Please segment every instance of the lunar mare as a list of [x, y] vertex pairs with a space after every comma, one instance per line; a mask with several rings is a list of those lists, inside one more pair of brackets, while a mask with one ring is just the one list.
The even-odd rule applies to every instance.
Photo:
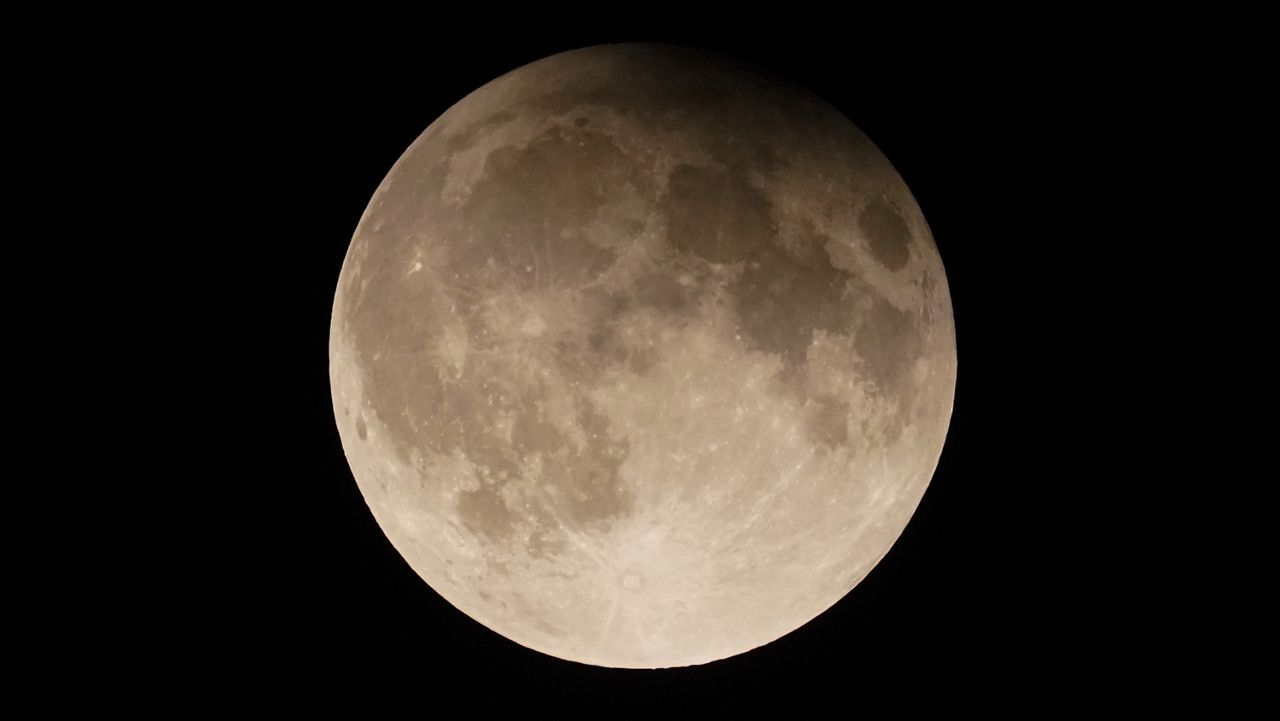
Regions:
[[458, 609], [511, 640], [556, 657], [603, 666], [644, 668], [699, 664], [741, 653], [793, 631], [835, 603], [866, 575], [902, 532], [936, 468], [950, 418], [956, 371], [954, 325], [945, 273], [922, 213], [899, 175], [875, 146], [844, 116], [806, 91], [711, 54], [660, 45], [611, 45], [562, 53], [522, 67], [474, 91], [433, 122], [392, 167], [359, 222], [337, 282], [330, 337], [331, 388], [340, 437], [360, 490], [388, 538], [422, 579]]

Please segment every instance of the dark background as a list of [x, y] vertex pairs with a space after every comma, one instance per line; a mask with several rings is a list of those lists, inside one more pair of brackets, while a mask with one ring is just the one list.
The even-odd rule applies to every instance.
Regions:
[[[77, 402], [94, 419], [81, 448], [55, 461], [93, 489], [69, 503], [96, 521], [63, 577], [61, 641], [42, 659], [62, 681], [57, 700], [109, 711], [157, 704], [182, 716], [304, 712], [374, 716], [373, 706], [420, 717], [501, 711], [601, 716], [752, 713], [804, 718], [821, 705], [843, 714], [1156, 714], [1200, 703], [1217, 710], [1258, 710], [1274, 704], [1261, 620], [1224, 564], [1246, 519], [1224, 524], [1218, 503], [1250, 507], [1257, 478], [1197, 462], [1232, 416], [1217, 405], [1235, 379], [1195, 362], [1242, 344], [1210, 306], [1208, 280], [1230, 270], [1238, 291], [1262, 282], [1246, 250], [1266, 232], [1227, 226], [1248, 202], [1250, 155], [1227, 145], [1263, 123], [1235, 99], [1267, 96], [1269, 31], [1246, 19], [1218, 23], [1192, 16], [1161, 24], [1086, 16], [936, 16], [918, 12], [599, 3], [516, 10], [490, 4], [446, 12], [423, 5], [357, 10], [327, 4], [290, 13], [185, 6], [181, 13], [62, 13], [47, 44], [51, 94], [50, 152], [73, 168], [69, 227], [49, 249], [76, 260], [50, 295], [90, 308], [73, 332], [52, 333], [50, 354], [96, 370]], [[891, 552], [851, 594], [805, 627], [756, 651], [699, 668], [632, 673], [584, 666], [541, 655], [493, 634], [447, 604], [408, 568], [372, 519], [346, 465], [332, 416], [327, 373], [328, 313], [343, 256], [366, 202], [399, 154], [436, 116], [473, 89], [515, 67], [568, 48], [630, 40], [661, 40], [721, 50], [783, 74], [821, 94], [864, 130], [899, 169], [925, 212], [948, 272], [957, 325], [959, 372], [954, 416], [942, 461], [917, 513]]]

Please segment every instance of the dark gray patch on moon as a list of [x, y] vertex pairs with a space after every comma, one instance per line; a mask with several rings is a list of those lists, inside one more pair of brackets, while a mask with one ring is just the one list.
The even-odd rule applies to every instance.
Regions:
[[768, 210], [768, 200], [739, 174], [722, 169], [704, 168], [685, 164], [677, 167], [671, 175], [664, 205], [669, 243], [678, 251], [689, 253], [712, 263], [733, 263], [744, 259], [754, 251], [770, 244], [775, 232]]
[[599, 275], [617, 258], [613, 251], [591, 243], [586, 230], [610, 192], [626, 183], [642, 188], [646, 182], [613, 142], [599, 133], [552, 128], [523, 148], [500, 147], [489, 154], [482, 175], [463, 205], [463, 220], [471, 232], [450, 245], [450, 270], [466, 278], [493, 261], [511, 274], [504, 279], [510, 286], [525, 290], [541, 287], [578, 287]]
[[627, 515], [634, 500], [633, 493], [623, 484], [619, 468], [629, 455], [629, 443], [625, 440], [614, 440], [609, 435], [607, 418], [586, 401], [580, 401], [578, 423], [586, 438], [585, 448], [579, 450], [567, 445], [565, 452], [551, 454], [545, 463], [544, 478], [558, 499], [562, 500], [568, 512], [566, 518], [577, 527], [600, 531], [607, 530], [613, 519]]
[[758, 247], [745, 264], [741, 277], [730, 289], [741, 328], [756, 349], [780, 355], [784, 363], [784, 373], [795, 373], [804, 363], [815, 329], [847, 331], [857, 308], [845, 296], [845, 276], [830, 265], [815, 262], [803, 263], [774, 245]]
[[827, 239], [809, 227], [810, 232], [799, 244], [784, 248], [768, 199], [739, 172], [682, 165], [673, 171], [664, 205], [669, 242], [678, 251], [711, 264], [740, 264], [740, 277], [727, 288], [747, 343], [756, 349], [781, 356], [786, 373], [793, 373], [802, 366], [815, 329], [847, 330], [855, 308], [844, 306], [845, 275], [828, 263], [821, 249]]
[[859, 217], [859, 226], [869, 240], [872, 253], [886, 267], [892, 270], [899, 270], [906, 266], [910, 258], [911, 233], [905, 221], [893, 206], [881, 200], [875, 200], [866, 206]]
[[811, 438], [822, 447], [830, 450], [846, 444], [848, 439], [848, 418], [849, 408], [848, 404], [831, 395], [821, 395], [812, 401], [805, 417], [806, 430]]
[[596, 362], [588, 362], [579, 367], [590, 368], [589, 378], [597, 378], [600, 371], [607, 367], [621, 368], [640, 376], [645, 376], [658, 360], [657, 353], [653, 349], [641, 347], [628, 341], [618, 333], [616, 323], [606, 321], [595, 327], [587, 337], [588, 352], [595, 357]]
[[468, 530], [490, 542], [504, 544], [509, 540], [514, 530], [516, 519], [502, 498], [500, 486], [491, 479], [485, 482], [480, 489], [464, 491], [460, 494], [457, 504], [458, 516]]
[[868, 376], [882, 392], [896, 393], [906, 387], [905, 380], [923, 351], [923, 341], [912, 314], [899, 310], [883, 298], [873, 297], [870, 307], [861, 319], [853, 336], [854, 343]]
[[682, 318], [688, 318], [695, 313], [705, 289], [704, 285], [705, 277], [700, 279], [692, 277], [697, 271], [690, 272], [684, 281], [679, 274], [663, 271], [656, 271], [640, 275], [629, 289], [629, 299], [634, 306], [657, 310], [665, 316], [670, 316], [673, 323]]

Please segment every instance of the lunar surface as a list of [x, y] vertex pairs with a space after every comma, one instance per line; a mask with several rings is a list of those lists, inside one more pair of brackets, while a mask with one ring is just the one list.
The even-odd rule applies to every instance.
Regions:
[[789, 633], [833, 605], [870, 571], [904, 529], [936, 468], [951, 414], [956, 370], [954, 326], [945, 272], [920, 208], [888, 160], [846, 117], [806, 91], [712, 54], [660, 45], [612, 45], [567, 52], [523, 66], [474, 91], [430, 125], [394, 165], [359, 222], [338, 280], [329, 341], [332, 394], [341, 441], [362, 494], [389, 540], [430, 587], [470, 617], [521, 645], [561, 658], [600, 666], [646, 668], [699, 664], [745, 652]]

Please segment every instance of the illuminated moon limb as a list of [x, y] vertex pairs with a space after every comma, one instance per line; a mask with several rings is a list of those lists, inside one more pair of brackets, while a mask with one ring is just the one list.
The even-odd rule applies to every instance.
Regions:
[[413, 143], [378, 187], [356, 231], [338, 280], [330, 338], [331, 385], [340, 435], [359, 488], [388, 538], [422, 578], [462, 612], [522, 645], [568, 660], [614, 667], [652, 668], [703, 663], [748, 651], [792, 631], [834, 604], [868, 573], [902, 532], [936, 468], [950, 418], [956, 371], [954, 327], [945, 272], [921, 211], [889, 161], [845, 117], [806, 92], [709, 54], [660, 45], [611, 45], [559, 54], [508, 73], [455, 104]]

